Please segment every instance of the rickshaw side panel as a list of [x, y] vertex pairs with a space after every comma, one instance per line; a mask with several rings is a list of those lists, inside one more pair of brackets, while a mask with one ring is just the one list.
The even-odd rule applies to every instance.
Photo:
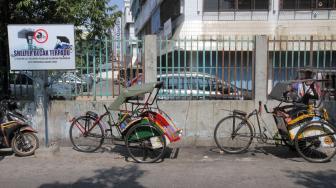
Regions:
[[[132, 121], [127, 125], [127, 129], [124, 132], [124, 134], [128, 134], [127, 133], [130, 129], [132, 127], [139, 124], [142, 125], [148, 125], [148, 126], [137, 129], [137, 134], [130, 135], [129, 140], [130, 141], [138, 140], [139, 139], [143, 139], [155, 136], [159, 136], [163, 134], [165, 134], [164, 133], [160, 127], [155, 124], [151, 123], [148, 119], [144, 118], [143, 119], [139, 119]], [[159, 128], [160, 132], [153, 132], [152, 126]]]
[[172, 120], [168, 117], [163, 114], [151, 111], [147, 111], [142, 114], [142, 116], [145, 116], [150, 118], [152, 122], [153, 122], [162, 130], [169, 140], [171, 142], [175, 142], [179, 140], [180, 140], [180, 134], [179, 136], [180, 131], [181, 130], [177, 129]]

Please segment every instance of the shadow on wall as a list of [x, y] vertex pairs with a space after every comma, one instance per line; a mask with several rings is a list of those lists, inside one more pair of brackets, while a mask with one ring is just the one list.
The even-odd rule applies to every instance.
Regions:
[[336, 170], [327, 170], [323, 171], [317, 171], [313, 172], [307, 171], [285, 171], [289, 174], [288, 177], [289, 177], [296, 180], [294, 182], [300, 186], [301, 186], [309, 188], [335, 188], [336, 186]]
[[98, 188], [126, 187], [128, 188], [133, 187], [137, 187], [139, 188], [144, 187], [138, 183], [137, 180], [140, 177], [144, 174], [144, 171], [139, 170], [137, 166], [133, 165], [129, 165], [131, 166], [121, 167], [113, 167], [109, 169], [105, 170], [97, 170], [95, 176], [86, 178], [81, 178], [75, 182], [73, 183], [61, 183], [57, 182], [48, 184], [44, 184], [39, 187], [40, 188], [62, 188], [66, 187], [77, 188]]

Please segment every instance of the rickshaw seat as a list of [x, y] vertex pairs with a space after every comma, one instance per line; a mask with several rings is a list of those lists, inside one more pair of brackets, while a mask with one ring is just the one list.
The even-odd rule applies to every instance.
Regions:
[[242, 115], [240, 116], [245, 116], [248, 114], [246, 112], [239, 110], [235, 110], [234, 109], [233, 114]]

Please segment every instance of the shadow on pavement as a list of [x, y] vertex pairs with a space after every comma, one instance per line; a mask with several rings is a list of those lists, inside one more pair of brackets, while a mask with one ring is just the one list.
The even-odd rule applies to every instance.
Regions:
[[[134, 162], [132, 158], [130, 157], [127, 149], [125, 145], [121, 144], [115, 144], [111, 146], [103, 146], [98, 150], [95, 152], [100, 153], [108, 153], [115, 154], [119, 155], [120, 158], [124, 158], [126, 162]], [[179, 154], [179, 148], [172, 148], [166, 147], [166, 150], [164, 156], [163, 154], [163, 159], [159, 160], [156, 162], [154, 163], [159, 163], [164, 161], [166, 159], [177, 159], [177, 158]]]
[[294, 182], [298, 185], [303, 186], [307, 188], [332, 188], [336, 187], [336, 170], [327, 170], [323, 171], [317, 171], [313, 172], [309, 171], [284, 171], [289, 174], [287, 176], [292, 179], [294, 179]]
[[9, 151], [5, 150], [7, 151], [0, 151], [0, 161], [4, 159], [6, 156], [10, 156], [13, 155], [14, 152], [13, 151]]
[[138, 167], [134, 165], [130, 165], [125, 167], [113, 167], [109, 169], [105, 170], [97, 170], [95, 175], [93, 177], [81, 178], [75, 182], [71, 183], [62, 183], [58, 182], [43, 184], [38, 188], [62, 188], [66, 187], [77, 188], [94, 188], [121, 187], [137, 187], [142, 188], [140, 187], [144, 187], [138, 183], [137, 180], [139, 178], [144, 174], [144, 171], [138, 169]]
[[229, 154], [225, 152], [220, 150], [220, 149], [215, 147], [210, 149], [209, 151], [216, 154], [233, 155], [242, 156], [257, 156], [260, 154], [267, 155], [271, 155], [280, 158], [300, 162], [304, 161], [300, 159], [300, 155], [295, 151], [292, 150], [285, 146], [275, 146], [271, 145], [273, 146], [258, 146], [252, 147], [241, 153], [235, 154]]
[[255, 154], [260, 153], [262, 153], [266, 155], [272, 155], [279, 158], [291, 160], [291, 161], [302, 162], [304, 161], [301, 157], [297, 152], [292, 150], [285, 146], [258, 146], [251, 150], [251, 152]]

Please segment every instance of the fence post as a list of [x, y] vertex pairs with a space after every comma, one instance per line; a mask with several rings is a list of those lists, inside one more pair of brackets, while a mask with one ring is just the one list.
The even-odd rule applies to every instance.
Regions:
[[146, 35], [144, 39], [144, 53], [145, 59], [144, 63], [145, 71], [144, 69], [145, 75], [145, 83], [152, 82], [156, 82], [157, 80], [157, 36], [155, 35]]
[[267, 71], [268, 54], [267, 56], [268, 50], [268, 39], [266, 35], [259, 35], [257, 36], [256, 37], [256, 48], [255, 77], [255, 105], [259, 105], [258, 104], [259, 101], [266, 102], [267, 98], [267, 79], [268, 81], [267, 74], [268, 69]]

